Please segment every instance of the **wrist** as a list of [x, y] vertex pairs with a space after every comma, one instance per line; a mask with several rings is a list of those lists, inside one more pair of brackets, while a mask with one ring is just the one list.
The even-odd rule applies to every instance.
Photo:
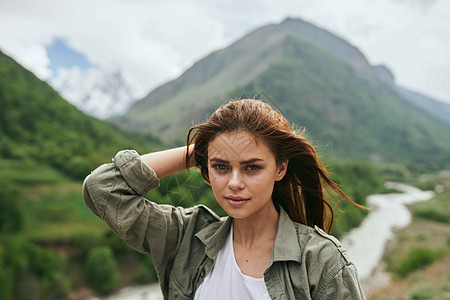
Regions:
[[194, 151], [195, 144], [192, 144], [188, 146], [189, 160], [187, 163], [187, 169], [191, 168], [192, 167], [196, 166], [196, 163]]

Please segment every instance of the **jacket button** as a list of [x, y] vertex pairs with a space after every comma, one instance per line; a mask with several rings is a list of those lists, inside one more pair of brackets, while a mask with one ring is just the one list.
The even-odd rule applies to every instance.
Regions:
[[205, 270], [203, 269], [200, 274], [200, 275], [202, 278], [205, 277]]

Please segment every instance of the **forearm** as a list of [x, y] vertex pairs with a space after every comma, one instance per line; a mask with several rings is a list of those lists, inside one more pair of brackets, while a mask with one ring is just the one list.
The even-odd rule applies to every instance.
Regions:
[[[159, 186], [159, 180], [155, 172], [144, 164], [137, 152], [133, 150], [126, 150], [118, 152], [112, 162], [99, 167], [90, 174], [83, 182], [83, 195], [85, 202], [92, 212], [104, 220], [115, 233], [131, 247], [143, 253], [150, 254], [156, 258], [160, 259], [176, 246], [176, 239], [180, 234], [183, 225], [179, 222], [183, 219], [180, 215], [184, 211], [169, 205], [161, 205], [148, 201], [144, 197], [150, 190]], [[160, 238], [169, 236], [174, 238]]]
[[[194, 160], [192, 156], [188, 166], [186, 166], [185, 158], [187, 146], [182, 146], [184, 147], [180, 147], [157, 152], [149, 153], [141, 156], [142, 161], [152, 168], [160, 179], [166, 176], [183, 170], [190, 167], [194, 166]], [[189, 148], [190, 153], [192, 153], [194, 145], [190, 145]]]

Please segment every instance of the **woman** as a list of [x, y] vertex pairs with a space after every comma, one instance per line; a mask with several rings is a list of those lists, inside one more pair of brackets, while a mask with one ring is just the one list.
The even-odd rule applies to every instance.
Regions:
[[[165, 299], [365, 299], [355, 267], [338, 241], [319, 228], [330, 229], [333, 221], [332, 209], [323, 194], [323, 187], [330, 188], [345, 199], [353, 203], [330, 179], [326, 171], [319, 161], [314, 149], [300, 134], [293, 131], [288, 121], [265, 102], [247, 99], [229, 102], [216, 110], [206, 122], [192, 127], [187, 135], [187, 146], [139, 156], [135, 151], [126, 150], [118, 153], [112, 163], [101, 166], [85, 179], [83, 190], [86, 203], [94, 213], [106, 221], [115, 233], [134, 249], [152, 256], [162, 290]], [[158, 186], [160, 178], [194, 166], [199, 167], [206, 182], [211, 185], [215, 198], [230, 217], [219, 218], [204, 205], [186, 209], [167, 205], [158, 205], [143, 198], [148, 191]]]

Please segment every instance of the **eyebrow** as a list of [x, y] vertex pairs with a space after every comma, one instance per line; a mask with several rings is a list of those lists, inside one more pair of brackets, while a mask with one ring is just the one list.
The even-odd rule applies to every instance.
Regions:
[[[258, 158], [254, 158], [244, 161], [243, 161], [238, 162], [242, 165], [248, 164], [256, 162], [263, 161], [263, 159]], [[229, 161], [223, 160], [224, 159], [215, 158], [211, 158], [210, 161], [212, 162], [216, 162], [225, 164], [229, 164]]]

